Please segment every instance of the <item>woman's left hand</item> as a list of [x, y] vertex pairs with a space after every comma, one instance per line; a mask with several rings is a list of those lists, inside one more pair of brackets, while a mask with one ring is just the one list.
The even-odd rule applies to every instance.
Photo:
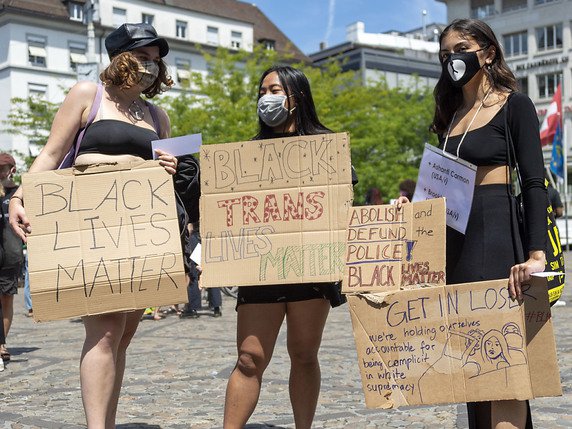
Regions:
[[155, 149], [155, 153], [159, 156], [156, 158], [160, 161], [160, 165], [164, 167], [167, 172], [172, 175], [176, 173], [178, 162], [176, 157], [166, 152], [159, 149]]
[[509, 279], [509, 292], [511, 297], [514, 298], [522, 299], [522, 284], [530, 279], [530, 276], [535, 273], [542, 272], [545, 270], [546, 259], [544, 251], [535, 251], [529, 253], [529, 259], [523, 263], [514, 265], [511, 269]]

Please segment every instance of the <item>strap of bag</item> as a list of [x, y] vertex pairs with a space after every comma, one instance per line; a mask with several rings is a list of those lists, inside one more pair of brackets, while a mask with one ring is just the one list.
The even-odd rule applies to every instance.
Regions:
[[82, 141], [86, 130], [93, 122], [96, 116], [100, 106], [102, 98], [103, 92], [103, 86], [101, 82], [98, 82], [96, 94], [93, 101], [86, 123], [82, 130], [80, 132], [76, 140], [75, 145], [74, 157], [72, 163], [76, 159]]
[[161, 128], [156, 106], [155, 105], [151, 103], [146, 101], [146, 103], [150, 111], [154, 126], [156, 132], [159, 137], [160, 139], [161, 137]]
[[507, 147], [507, 157], [509, 169], [511, 184], [510, 189], [511, 195], [515, 196], [514, 194], [514, 190], [512, 186], [512, 169], [514, 168], [517, 178], [521, 192], [522, 192], [522, 181], [520, 171], [516, 157], [515, 148], [508, 123], [509, 103], [512, 92], [508, 97], [506, 102], [504, 106], [503, 105], [504, 113], [505, 139]]

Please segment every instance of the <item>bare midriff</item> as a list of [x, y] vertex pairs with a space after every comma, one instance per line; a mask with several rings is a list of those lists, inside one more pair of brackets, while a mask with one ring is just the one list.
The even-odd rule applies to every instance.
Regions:
[[509, 170], [507, 165], [503, 165], [501, 166], [479, 166], [477, 169], [475, 186], [483, 185], [500, 184], [505, 184], [509, 183]]
[[137, 156], [125, 154], [119, 155], [110, 155], [95, 153], [86, 153], [78, 156], [75, 161], [74, 165], [79, 166], [94, 164], [106, 164], [127, 163], [141, 161], [143, 161], [143, 158]]

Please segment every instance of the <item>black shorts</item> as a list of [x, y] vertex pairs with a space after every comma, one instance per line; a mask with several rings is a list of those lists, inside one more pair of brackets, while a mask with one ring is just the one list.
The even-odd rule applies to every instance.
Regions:
[[340, 292], [339, 285], [335, 283], [310, 283], [306, 284], [276, 285], [239, 287], [237, 303], [237, 307], [242, 304], [253, 304], [272, 303], [293, 302], [304, 301], [314, 299], [325, 299], [329, 300], [332, 307], [339, 306], [345, 302], [345, 298]]
[[0, 295], [16, 295], [18, 287], [18, 280], [21, 273], [21, 269], [8, 269], [4, 270], [0, 270]]

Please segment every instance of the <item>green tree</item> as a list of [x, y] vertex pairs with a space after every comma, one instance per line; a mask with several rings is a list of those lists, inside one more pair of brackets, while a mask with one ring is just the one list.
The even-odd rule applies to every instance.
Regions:
[[[4, 123], [4, 131], [10, 134], [17, 135], [23, 135], [28, 139], [29, 143], [43, 147], [46, 144], [53, 119], [59, 106], [58, 104], [50, 102], [40, 97], [34, 96], [30, 96], [27, 98], [11, 98], [11, 108]], [[14, 154], [25, 161], [26, 165], [26, 170], [32, 163], [35, 157], [28, 153], [21, 153], [14, 150]]]

